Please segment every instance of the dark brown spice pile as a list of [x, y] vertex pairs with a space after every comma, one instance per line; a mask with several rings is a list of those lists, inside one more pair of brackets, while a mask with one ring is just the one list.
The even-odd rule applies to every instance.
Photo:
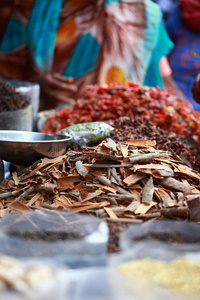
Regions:
[[84, 234], [79, 232], [70, 232], [68, 233], [64, 231], [60, 231], [56, 232], [56, 231], [43, 230], [32, 232], [28, 232], [21, 230], [14, 230], [10, 232], [9, 231], [9, 235], [23, 239], [38, 240], [48, 241], [51, 242], [62, 240], [71, 240], [84, 238]]
[[116, 222], [118, 223], [111, 221], [113, 220], [107, 220], [107, 224], [109, 231], [108, 249], [108, 253], [110, 254], [112, 253], [119, 252], [120, 249], [119, 240], [121, 233], [125, 230], [130, 226], [130, 224], [122, 222]]
[[192, 140], [193, 144], [188, 141], [188, 139], [183, 139], [177, 136], [176, 133], [170, 133], [166, 131], [161, 129], [149, 120], [142, 119], [138, 118], [128, 117], [124, 116], [116, 120], [109, 121], [109, 124], [113, 126], [116, 129], [110, 133], [109, 137], [113, 139], [116, 142], [124, 142], [128, 139], [141, 139], [156, 140], [156, 148], [159, 149], [166, 150], [170, 151], [171, 150], [177, 155], [187, 159], [190, 164], [191, 164], [193, 169], [200, 172], [200, 149], [198, 145]]
[[182, 235], [181, 236], [179, 232], [175, 232], [165, 233], [167, 232], [161, 233], [157, 233], [151, 232], [144, 235], [142, 235], [135, 238], [135, 241], [137, 241], [149, 239], [155, 239], [167, 242], [168, 243], [186, 244], [187, 243], [198, 243], [200, 242], [200, 238], [195, 236], [186, 237]]
[[27, 107], [30, 103], [30, 99], [27, 97], [15, 91], [15, 87], [8, 83], [1, 83], [0, 81], [0, 112], [5, 112], [14, 111], [19, 109], [23, 109]]

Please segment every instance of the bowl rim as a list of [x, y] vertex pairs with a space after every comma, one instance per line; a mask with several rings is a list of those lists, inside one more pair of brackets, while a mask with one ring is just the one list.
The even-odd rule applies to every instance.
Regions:
[[[26, 144], [35, 143], [33, 144], [40, 143], [61, 143], [66, 142], [71, 140], [72, 138], [70, 134], [60, 134], [62, 133], [56, 134], [46, 133], [30, 131], [11, 130], [0, 130], [0, 144], [1, 142], [18, 143], [28, 143]], [[20, 140], [11, 140], [8, 138], [1, 139], [1, 133], [10, 133], [15, 134], [13, 133], [19, 134], [21, 134], [20, 133], [24, 135], [33, 134], [43, 136], [53, 137], [57, 136], [59, 138], [57, 139], [39, 140], [25, 140], [24, 138]]]

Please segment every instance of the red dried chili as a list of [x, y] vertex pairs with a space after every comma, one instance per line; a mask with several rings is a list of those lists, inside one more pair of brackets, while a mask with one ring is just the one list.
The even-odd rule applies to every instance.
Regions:
[[200, 143], [200, 112], [194, 110], [189, 101], [182, 100], [173, 94], [173, 90], [167, 89], [161, 89], [158, 87], [149, 87], [133, 82], [128, 82], [124, 85], [117, 84], [103, 85], [90, 85], [86, 90], [83, 98], [79, 99], [70, 107], [66, 107], [59, 111], [55, 110], [53, 115], [49, 116], [43, 128], [43, 132], [50, 133], [57, 133], [63, 128], [75, 124], [83, 122], [100, 121], [106, 121], [112, 119], [116, 120], [122, 116], [137, 117], [144, 118], [152, 121], [161, 128], [170, 132], [174, 132], [179, 136], [189, 136], [194, 138], [199, 145]]

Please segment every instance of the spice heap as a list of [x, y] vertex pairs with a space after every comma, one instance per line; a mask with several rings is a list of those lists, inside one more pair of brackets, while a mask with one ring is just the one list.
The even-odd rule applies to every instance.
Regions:
[[15, 87], [8, 83], [0, 83], [0, 112], [4, 112], [13, 111], [20, 109], [26, 108], [30, 103], [30, 100], [25, 96], [15, 91]]
[[68, 108], [64, 108], [60, 111], [55, 110], [53, 114], [49, 116], [43, 128], [43, 132], [50, 133], [57, 133], [63, 128], [79, 123], [97, 121], [116, 120], [122, 116], [137, 117], [148, 119], [161, 128], [170, 132], [174, 132], [179, 136], [188, 136], [193, 137], [194, 140], [200, 144], [200, 112], [194, 110], [189, 102], [180, 99], [174, 95], [172, 90], [166, 89], [161, 89], [157, 87], [148, 87], [140, 84], [129, 82], [124, 85], [115, 84], [105, 85], [92, 85], [87, 88], [84, 95], [84, 98], [78, 99], [75, 104]]
[[164, 216], [182, 220], [188, 218], [192, 221], [200, 221], [199, 197], [200, 193], [199, 189], [200, 175], [188, 166], [178, 157], [169, 151], [157, 150], [155, 146], [155, 141], [143, 140], [129, 140], [125, 143], [116, 143], [111, 139], [107, 139], [95, 147], [85, 147], [79, 152], [72, 151], [62, 156], [52, 159], [44, 158], [25, 170], [19, 176], [14, 172], [12, 180], [4, 180], [0, 187], [1, 208], [0, 212], [2, 216], [11, 212], [24, 211], [35, 209], [62, 209], [72, 212], [81, 212], [96, 215], [107, 220], [140, 223], [149, 219], [160, 218]]
[[194, 260], [185, 258], [178, 258], [172, 261], [168, 262], [156, 260], [146, 258], [139, 260], [135, 260], [124, 263], [119, 266], [119, 271], [133, 280], [139, 276], [142, 280], [147, 279], [162, 285], [163, 286], [178, 294], [187, 296], [191, 299], [199, 299], [200, 287], [200, 263]]
[[187, 139], [182, 139], [175, 134], [177, 133], [170, 133], [165, 130], [163, 130], [158, 127], [150, 121], [148, 120], [137, 118], [133, 118], [125, 116], [120, 118], [116, 120], [109, 121], [109, 124], [116, 128], [108, 136], [116, 142], [124, 142], [128, 139], [142, 139], [155, 140], [157, 149], [168, 150], [170, 151], [173, 150], [175, 154], [181, 156], [182, 159], [186, 159], [191, 164], [192, 168], [200, 172], [200, 149], [191, 138]]

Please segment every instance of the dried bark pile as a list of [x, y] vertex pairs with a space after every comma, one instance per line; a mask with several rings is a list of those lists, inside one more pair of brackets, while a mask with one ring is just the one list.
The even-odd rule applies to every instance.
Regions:
[[45, 158], [26, 169], [21, 174], [13, 173], [12, 179], [3, 181], [0, 187], [1, 208], [0, 212], [1, 216], [14, 212], [27, 211], [33, 209], [47, 210], [56, 209], [73, 212], [78, 212], [96, 215], [106, 220], [117, 222], [140, 223], [149, 219], [156, 219], [167, 217], [181, 220], [200, 221], [200, 208], [199, 204], [200, 191], [199, 187], [200, 175], [177, 156], [169, 151], [157, 150], [155, 141], [149, 140], [128, 140], [124, 143], [116, 143], [109, 137], [97, 146], [83, 148], [81, 152], [70, 151], [65, 155], [52, 159]]

